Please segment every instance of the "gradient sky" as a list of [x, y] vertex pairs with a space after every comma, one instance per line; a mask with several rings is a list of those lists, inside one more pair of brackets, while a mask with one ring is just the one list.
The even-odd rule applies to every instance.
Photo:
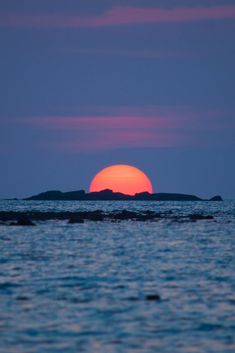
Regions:
[[234, 0], [37, 0], [0, 0], [0, 197], [22, 197], [52, 189], [67, 191], [88, 188], [92, 178], [101, 169], [111, 164], [130, 164], [140, 168], [150, 177], [155, 192], [175, 192], [190, 193], [205, 197], [221, 194], [225, 198], [235, 198], [235, 4]]

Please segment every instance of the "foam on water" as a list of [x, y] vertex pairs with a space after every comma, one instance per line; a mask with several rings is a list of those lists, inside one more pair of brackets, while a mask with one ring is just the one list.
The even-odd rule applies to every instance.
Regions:
[[[171, 210], [177, 214], [200, 213], [214, 215], [217, 222], [204, 220], [193, 223], [181, 223], [165, 221], [153, 222], [87, 222], [80, 224], [70, 225], [63, 221], [38, 222], [37, 227], [14, 227], [0, 226], [0, 352], [34, 353], [117, 352], [159, 352], [163, 353], [200, 352], [233, 352], [235, 348], [234, 332], [235, 328], [235, 271], [235, 233], [235, 202], [167, 202], [163, 203], [141, 202], [39, 202], [5, 201], [0, 203], [0, 210], [9, 210], [74, 211], [102, 209], [108, 211], [116, 209], [167, 211]], [[161, 301], [147, 301], [146, 296], [150, 294], [160, 294]]]

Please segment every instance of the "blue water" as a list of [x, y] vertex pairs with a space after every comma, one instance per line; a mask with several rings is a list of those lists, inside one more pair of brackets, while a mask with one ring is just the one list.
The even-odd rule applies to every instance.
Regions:
[[[83, 224], [69, 224], [65, 221], [38, 222], [36, 227], [20, 227], [0, 226], [0, 353], [68, 353], [87, 352], [91, 353], [134, 352], [186, 353], [235, 352], [235, 202], [136, 202], [42, 202], [0, 201], [0, 210], [10, 210], [73, 211], [102, 209], [108, 211], [119, 209], [139, 210], [148, 209], [165, 212], [171, 210], [176, 214], [201, 213], [214, 215], [216, 222], [203, 220], [195, 223], [180, 223], [164, 220], [157, 222], [145, 222], [125, 221], [114, 223], [109, 221], [99, 222], [88, 221]], [[161, 301], [146, 301], [147, 294], [160, 294]]]

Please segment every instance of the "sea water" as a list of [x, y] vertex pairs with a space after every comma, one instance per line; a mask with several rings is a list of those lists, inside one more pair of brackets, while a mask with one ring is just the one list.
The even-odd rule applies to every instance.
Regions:
[[[235, 201], [217, 202], [72, 202], [0, 201], [0, 210], [24, 211], [28, 210], [49, 211], [113, 210], [124, 209], [137, 211], [151, 210], [182, 215], [196, 213], [213, 215], [216, 221], [208, 220], [193, 222], [176, 222], [169, 220], [139, 222], [133, 221], [113, 222], [109, 221], [97, 222], [87, 221], [83, 224], [67, 224], [67, 221], [57, 221], [37, 222], [36, 227], [15, 227], [0, 225], [0, 353], [68, 353], [87, 352], [91, 353], [134, 352], [186, 353], [223, 352], [235, 352]], [[147, 301], [146, 296], [158, 294], [162, 300]]]

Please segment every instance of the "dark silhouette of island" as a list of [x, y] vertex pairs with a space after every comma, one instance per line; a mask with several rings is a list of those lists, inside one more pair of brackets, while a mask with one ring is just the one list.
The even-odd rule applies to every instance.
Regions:
[[112, 190], [107, 189], [99, 192], [93, 192], [87, 193], [83, 190], [67, 192], [63, 192], [55, 190], [45, 192], [23, 199], [26, 200], [43, 200], [48, 201], [53, 200], [60, 201], [58, 200], [65, 201], [69, 200], [78, 201], [140, 201], [222, 201], [222, 196], [216, 196], [210, 199], [202, 199], [196, 196], [192, 195], [173, 193], [155, 193], [151, 194], [147, 192], [138, 193], [132, 196], [117, 192], [113, 192]]

